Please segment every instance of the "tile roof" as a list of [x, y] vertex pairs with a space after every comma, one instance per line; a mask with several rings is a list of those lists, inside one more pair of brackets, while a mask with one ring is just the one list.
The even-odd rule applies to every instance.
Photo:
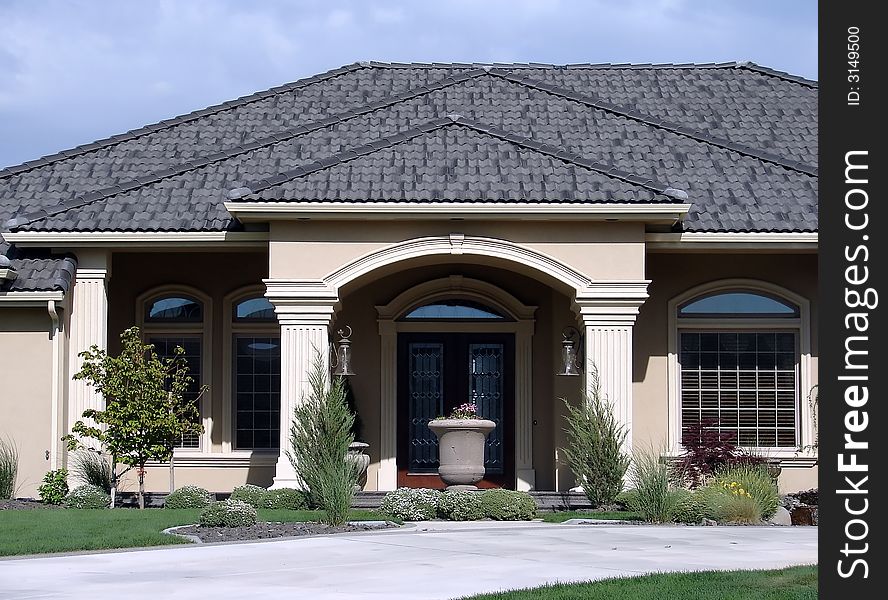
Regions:
[[[749, 63], [690, 65], [390, 64], [360, 62], [0, 171], [0, 231], [126, 231], [229, 230], [241, 227], [222, 206], [230, 191], [278, 176], [280, 185], [264, 188], [255, 198], [349, 200], [438, 200], [465, 201], [515, 199], [536, 202], [607, 202], [619, 197], [646, 202], [671, 201], [660, 193], [669, 186], [688, 192], [693, 207], [683, 226], [687, 231], [816, 231], [817, 83]], [[440, 127], [409, 139], [411, 133], [436, 121]], [[464, 116], [457, 122], [443, 123], [451, 113]], [[9, 246], [0, 240], [0, 254]]]

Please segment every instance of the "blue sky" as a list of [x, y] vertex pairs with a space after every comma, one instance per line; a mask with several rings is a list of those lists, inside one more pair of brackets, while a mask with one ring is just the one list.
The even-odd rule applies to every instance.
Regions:
[[167, 0], [0, 0], [0, 167], [17, 163], [356, 61], [577, 62], [710, 62], [748, 60], [813, 79], [817, 79], [817, 5], [815, 1], [643, 0], [471, 0], [325, 0]]

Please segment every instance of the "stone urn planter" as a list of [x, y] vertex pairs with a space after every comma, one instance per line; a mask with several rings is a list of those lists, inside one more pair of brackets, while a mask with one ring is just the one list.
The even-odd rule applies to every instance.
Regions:
[[357, 482], [355, 485], [355, 490], [360, 491], [366, 483], [367, 472], [370, 462], [370, 456], [364, 453], [369, 446], [369, 444], [362, 442], [354, 442], [350, 444], [346, 460], [354, 465], [355, 470], [358, 474]]
[[483, 478], [485, 473], [484, 462], [485, 439], [497, 426], [493, 421], [484, 419], [454, 419], [448, 418], [429, 421], [428, 427], [438, 437], [439, 455], [439, 475], [449, 489], [476, 489], [475, 484]]

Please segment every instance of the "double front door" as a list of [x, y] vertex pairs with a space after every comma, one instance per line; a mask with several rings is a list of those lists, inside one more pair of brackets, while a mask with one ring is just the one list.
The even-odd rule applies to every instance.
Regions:
[[465, 403], [474, 403], [480, 416], [494, 421], [497, 425], [485, 443], [485, 477], [478, 487], [514, 487], [514, 334], [448, 333], [401, 333], [398, 337], [398, 401], [399, 407], [398, 486], [443, 488], [443, 483], [437, 475], [438, 461], [437, 439], [428, 427], [429, 421], [439, 416], [448, 415], [453, 408]]

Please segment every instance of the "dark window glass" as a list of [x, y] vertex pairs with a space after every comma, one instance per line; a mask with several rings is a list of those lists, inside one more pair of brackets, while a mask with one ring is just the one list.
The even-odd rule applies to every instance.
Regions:
[[798, 307], [787, 302], [762, 294], [750, 292], [725, 292], [699, 298], [684, 304], [679, 310], [679, 316], [684, 317], [795, 317], [799, 315]]
[[796, 332], [704, 332], [680, 332], [680, 384], [681, 417], [684, 428], [703, 422], [743, 446], [774, 447], [795, 447], [797, 443], [796, 416], [798, 394]]
[[192, 298], [184, 296], [168, 296], [153, 301], [146, 308], [145, 321], [149, 323], [200, 323], [203, 319], [202, 306], [200, 302]]
[[234, 308], [234, 320], [254, 322], [261, 321], [276, 321], [273, 305], [269, 300], [263, 297], [247, 299], [237, 303]]
[[280, 341], [278, 336], [266, 336], [238, 335], [234, 338], [235, 431], [235, 441], [238, 449], [275, 449], [279, 447], [280, 433]]
[[[185, 352], [183, 356], [188, 366], [188, 374], [192, 380], [184, 395], [184, 400], [199, 403], [199, 397], [202, 379], [201, 340], [200, 336], [151, 336], [147, 341], [154, 346], [156, 354], [162, 358], [170, 358], [174, 356], [176, 347], [182, 347]], [[179, 447], [195, 449], [200, 447], [200, 436], [196, 434], [189, 434], [183, 436]], [[198, 415], [200, 410], [198, 405]]]
[[446, 300], [425, 305], [414, 309], [407, 314], [403, 318], [407, 320], [506, 320], [506, 317], [495, 310], [482, 304], [468, 300]]

